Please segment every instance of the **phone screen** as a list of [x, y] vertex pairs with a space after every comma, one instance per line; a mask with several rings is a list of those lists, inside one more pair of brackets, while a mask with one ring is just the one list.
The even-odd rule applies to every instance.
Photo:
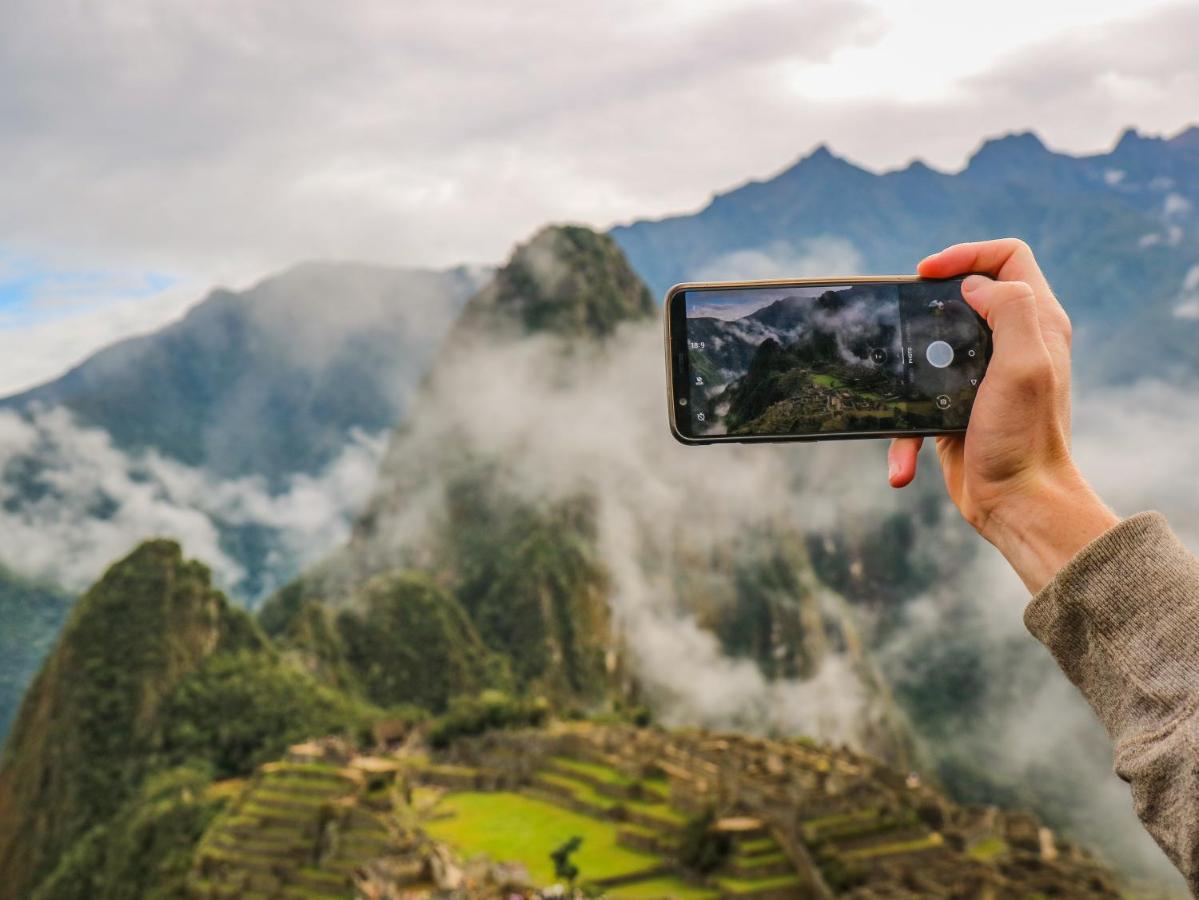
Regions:
[[964, 429], [990, 353], [990, 333], [982, 319], [961, 298], [961, 279], [938, 281], [711, 287], [688, 289], [674, 299], [674, 322], [685, 329], [685, 352], [678, 355], [686, 390], [676, 381], [676, 421], [685, 436], [776, 437], [954, 431]]

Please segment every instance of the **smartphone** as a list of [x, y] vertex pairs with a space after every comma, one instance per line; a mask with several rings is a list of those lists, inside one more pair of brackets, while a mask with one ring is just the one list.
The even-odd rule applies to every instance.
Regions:
[[669, 417], [673, 436], [687, 444], [868, 438], [964, 432], [991, 353], [991, 334], [985, 322], [961, 297], [961, 278], [935, 280], [909, 276], [863, 276], [800, 280], [678, 284], [666, 294], [665, 311]]

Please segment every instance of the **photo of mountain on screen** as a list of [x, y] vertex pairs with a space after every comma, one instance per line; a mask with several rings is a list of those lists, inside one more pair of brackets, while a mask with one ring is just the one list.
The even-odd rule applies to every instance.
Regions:
[[934, 281], [898, 280], [845, 283], [680, 286], [671, 292], [676, 431], [684, 438], [704, 439], [723, 436], [766, 439], [820, 435], [854, 437], [963, 431], [989, 356], [990, 334], [984, 322], [961, 298], [961, 279]]

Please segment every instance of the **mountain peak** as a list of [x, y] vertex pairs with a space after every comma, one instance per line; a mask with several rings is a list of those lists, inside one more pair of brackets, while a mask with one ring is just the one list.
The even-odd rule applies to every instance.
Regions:
[[1141, 148], [1150, 145], [1159, 145], [1165, 142], [1160, 136], [1143, 134], [1134, 127], [1127, 127], [1122, 132], [1113, 150], [1113, 155]]
[[1199, 149], [1199, 125], [1192, 125], [1181, 131], [1168, 140], [1167, 143], [1174, 147], [1185, 148], [1194, 148]]
[[989, 166], [997, 163], [1016, 162], [1025, 162], [1041, 156], [1053, 155], [1037, 134], [1031, 131], [1023, 131], [1010, 133], [985, 140], [968, 161], [967, 168], [972, 169], [979, 165]]
[[566, 336], [604, 336], [625, 320], [646, 318], [654, 314], [655, 305], [648, 291], [628, 263], [616, 242], [609, 236], [579, 225], [556, 225], [544, 227], [527, 242], [518, 246], [508, 261], [468, 304], [457, 332], [485, 331], [550, 332]]
[[224, 597], [212, 587], [206, 566], [185, 560], [178, 544], [170, 540], [149, 541], [109, 568], [98, 583], [80, 598], [57, 644], [28, 693], [7, 744], [0, 772], [0, 838], [0, 867], [8, 879], [9, 896], [19, 896], [49, 869], [87, 825], [102, 820], [116, 808], [140, 773], [161, 703], [174, 687], [220, 647], [254, 647], [262, 640], [245, 614], [229, 607]]

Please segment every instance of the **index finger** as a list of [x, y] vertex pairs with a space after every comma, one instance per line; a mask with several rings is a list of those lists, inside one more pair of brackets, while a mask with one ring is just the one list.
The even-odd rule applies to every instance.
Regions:
[[1052, 297], [1052, 293], [1030, 247], [1022, 240], [1015, 238], [1004, 238], [994, 240], [956, 244], [926, 258], [918, 264], [917, 271], [922, 277], [945, 278], [973, 272], [986, 274], [998, 280], [1026, 282], [1038, 297], [1045, 299]]

